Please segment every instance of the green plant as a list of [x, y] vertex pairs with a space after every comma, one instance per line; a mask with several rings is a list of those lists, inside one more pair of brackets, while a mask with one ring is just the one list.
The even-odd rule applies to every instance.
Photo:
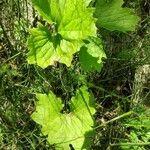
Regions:
[[[37, 27], [30, 29], [30, 36], [28, 39], [28, 46], [29, 50], [27, 59], [29, 64], [36, 64], [44, 69], [51, 65], [53, 65], [57, 62], [65, 64], [69, 68], [73, 59], [73, 55], [76, 54], [79, 56], [79, 64], [80, 62], [82, 72], [100, 71], [103, 65], [102, 58], [106, 58], [101, 38], [98, 35], [97, 30], [102, 27], [112, 31], [120, 31], [124, 32], [129, 31], [133, 31], [139, 19], [137, 16], [133, 15], [132, 11], [126, 8], [122, 8], [123, 0], [97, 0], [94, 9], [94, 1], [88, 0], [32, 0], [33, 5], [38, 12], [47, 23], [47, 27], [39, 23]], [[61, 99], [56, 97], [50, 90], [49, 94], [37, 94], [38, 101], [36, 110], [31, 117], [42, 126], [42, 132], [44, 135], [48, 135], [48, 142], [51, 144], [55, 144], [55, 149], [88, 149], [90, 148], [89, 144], [94, 135], [94, 123], [93, 114], [95, 113], [94, 102], [88, 90], [85, 79], [82, 81], [82, 87], [78, 89], [74, 97], [64, 105], [62, 104]]]
[[141, 106], [137, 106], [134, 111], [134, 114], [129, 118], [125, 120], [125, 127], [127, 130], [126, 129], [126, 134], [125, 138], [120, 140], [120, 143], [116, 144], [111, 145], [113, 146], [121, 146], [119, 147], [123, 150], [146, 150], [150, 148], [150, 128], [149, 123], [150, 125], [150, 118], [149, 120], [150, 113], [149, 109], [144, 106], [143, 107], [141, 103]]
[[63, 106], [61, 99], [56, 97], [51, 91], [48, 95], [44, 94], [37, 94], [37, 99], [38, 99], [36, 111], [32, 116], [33, 119], [38, 123], [42, 125], [42, 131], [44, 135], [48, 135], [48, 141], [52, 144], [56, 143], [56, 148], [59, 149], [59, 148], [68, 149], [70, 144], [72, 144], [75, 149], [81, 149], [82, 145], [84, 147], [83, 143], [86, 143], [85, 146], [87, 149], [87, 144], [90, 144], [90, 140], [86, 141], [88, 139], [85, 139], [93, 136], [92, 126], [94, 126], [94, 123], [92, 115], [95, 113], [94, 105], [94, 101], [93, 99], [87, 90], [87, 87], [81, 87], [76, 93], [75, 97], [72, 97], [72, 98], [69, 104], [70, 108], [70, 113], [65, 112], [61, 113]]

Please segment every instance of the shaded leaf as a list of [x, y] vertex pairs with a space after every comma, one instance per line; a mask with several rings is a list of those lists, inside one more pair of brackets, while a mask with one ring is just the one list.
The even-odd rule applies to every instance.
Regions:
[[139, 17], [135, 15], [134, 14], [132, 10], [128, 8], [122, 8], [123, 2], [124, 4], [123, 0], [98, 0], [96, 6], [96, 10], [95, 14], [97, 17], [98, 18], [97, 23], [98, 25], [111, 31], [117, 30], [120, 31], [124, 32], [129, 31], [134, 31], [137, 24], [139, 20]]
[[106, 55], [103, 49], [103, 46], [99, 38], [91, 37], [89, 37], [88, 40], [89, 43], [84, 46], [86, 47], [84, 47], [80, 50], [79, 55], [81, 66], [84, 70], [88, 72], [91, 71], [96, 71], [100, 72], [100, 71], [103, 66], [102, 58], [106, 58]]

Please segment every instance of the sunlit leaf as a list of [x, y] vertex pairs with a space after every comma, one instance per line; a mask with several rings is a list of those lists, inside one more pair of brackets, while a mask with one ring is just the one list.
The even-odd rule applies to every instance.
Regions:
[[72, 55], [78, 51], [82, 45], [83, 44], [82, 40], [87, 38], [90, 36], [96, 36], [96, 31], [95, 20], [93, 17], [94, 8], [87, 8], [87, 6], [90, 2], [90, 0], [43, 0], [32, 0], [33, 5], [38, 12], [43, 18], [45, 20], [50, 24], [50, 30], [46, 27], [41, 26], [35, 29], [31, 29], [31, 34], [28, 40], [29, 53], [28, 54], [28, 61], [31, 65], [36, 63], [43, 68], [45, 68], [50, 65], [53, 65], [55, 61], [57, 61], [65, 64], [68, 66], [70, 66], [72, 59]]
[[87, 90], [87, 87], [81, 87], [76, 93], [75, 97], [72, 97], [72, 98], [70, 102], [70, 113], [63, 113], [62, 115], [61, 111], [63, 108], [63, 106], [60, 98], [57, 98], [51, 91], [48, 95], [44, 94], [37, 94], [37, 99], [39, 100], [36, 105], [36, 111], [32, 114], [32, 118], [38, 123], [42, 126], [42, 132], [44, 135], [48, 135], [48, 142], [51, 144], [55, 144], [56, 149], [60, 150], [58, 149], [70, 150], [70, 146], [68, 145], [72, 145], [76, 150], [80, 150], [83, 148], [89, 149], [89, 145], [91, 142], [92, 138], [94, 134], [94, 131], [92, 127], [94, 124], [93, 118], [92, 116], [95, 112], [94, 105], [94, 101], [91, 96]]
[[28, 40], [28, 47], [30, 51], [29, 51], [27, 60], [29, 64], [33, 64], [37, 63], [40, 67], [45, 68], [50, 65], [54, 65], [56, 61], [58, 61], [67, 65], [68, 66], [70, 66], [72, 59], [74, 53], [78, 51], [80, 47], [80, 43], [76, 41], [69, 41], [61, 38], [61, 36], [57, 35], [53, 35], [49, 32], [48, 28], [41, 25], [39, 25], [38, 28], [34, 28], [30, 30], [31, 34], [31, 35]]

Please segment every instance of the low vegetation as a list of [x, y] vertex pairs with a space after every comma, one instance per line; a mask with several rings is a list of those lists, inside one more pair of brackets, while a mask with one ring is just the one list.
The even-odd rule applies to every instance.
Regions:
[[26, 0], [2, 0], [0, 3], [0, 105], [0, 149], [9, 150], [39, 149], [64, 150], [88, 149], [99, 150], [150, 150], [150, 88], [150, 31], [150, 2], [146, 0], [111, 0], [113, 1], [105, 0], [69, 0], [58, 2], [51, 0], [34, 0], [30, 1]]

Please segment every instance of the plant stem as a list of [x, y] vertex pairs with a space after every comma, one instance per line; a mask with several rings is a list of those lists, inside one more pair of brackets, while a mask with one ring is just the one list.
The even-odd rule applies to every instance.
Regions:
[[11, 60], [15, 58], [22, 53], [20, 52], [18, 52], [18, 53], [7, 59], [3, 64], [6, 63]]
[[130, 115], [133, 114], [133, 111], [132, 111], [125, 113], [121, 115], [110, 120], [94, 128], [94, 129], [98, 129], [99, 128], [107, 125], [108, 124], [120, 119]]
[[117, 143], [111, 144], [109, 145], [113, 147], [116, 146], [143, 146], [150, 145], [150, 142], [145, 142], [147, 143]]

